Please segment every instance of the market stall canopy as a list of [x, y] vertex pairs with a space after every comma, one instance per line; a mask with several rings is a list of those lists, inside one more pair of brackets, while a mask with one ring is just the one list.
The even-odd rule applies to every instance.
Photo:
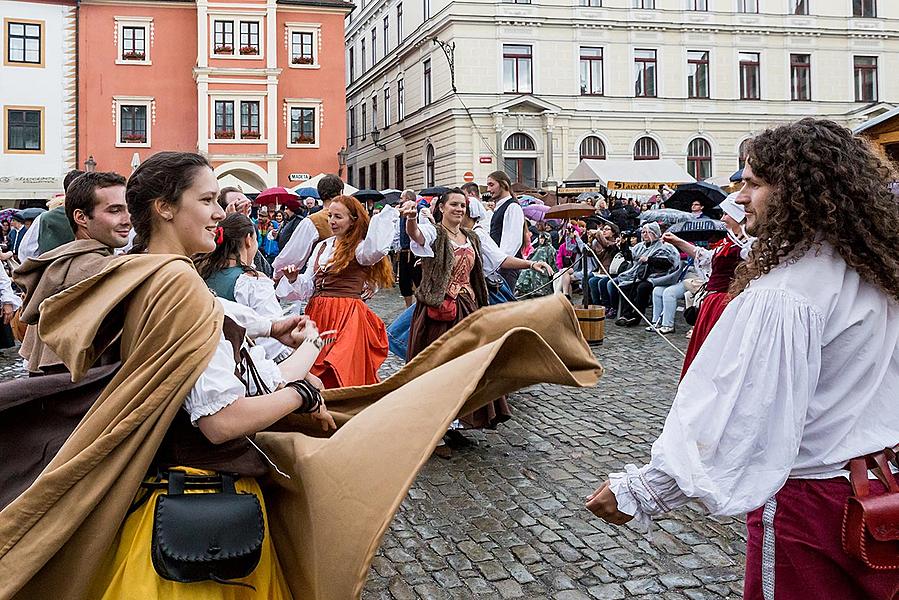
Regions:
[[[609, 160], [583, 159], [565, 180], [566, 185], [574, 187], [577, 194], [594, 190], [578, 189], [578, 186], [585, 188], [595, 186], [605, 186], [609, 191], [634, 192], [656, 191], [661, 184], [673, 188], [684, 183], [692, 183], [696, 181], [676, 162], [670, 159], [648, 160]], [[575, 190], [564, 190], [560, 188], [559, 194]]]
[[[325, 176], [324, 172], [319, 174], [307, 180], [300, 183], [292, 188], [290, 190], [295, 192], [301, 188], [317, 188], [318, 182]], [[359, 189], [345, 182], [343, 193], [345, 195], [354, 195]]]
[[221, 189], [227, 187], [235, 187], [241, 190], [245, 194], [257, 194], [262, 191], [258, 189], [230, 173], [227, 173], [218, 179], [219, 188]]

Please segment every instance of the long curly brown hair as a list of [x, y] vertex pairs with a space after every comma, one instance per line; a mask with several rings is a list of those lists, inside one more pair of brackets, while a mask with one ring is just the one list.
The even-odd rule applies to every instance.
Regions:
[[[355, 251], [359, 243], [363, 241], [367, 234], [370, 220], [367, 210], [357, 199], [351, 196], [337, 196], [332, 202], [341, 204], [347, 208], [354, 224], [343, 237], [335, 241], [334, 252], [327, 265], [331, 272], [336, 274], [344, 270], [355, 258]], [[373, 265], [364, 268], [366, 275], [366, 281], [382, 289], [392, 287], [394, 280], [391, 262], [388, 257], [384, 257]]]
[[758, 237], [746, 262], [738, 268], [730, 290], [732, 296], [738, 295], [753, 280], [769, 272], [781, 262], [798, 260], [817, 242], [826, 242], [833, 246], [846, 263], [865, 279], [899, 302], [899, 202], [887, 186], [895, 178], [895, 172], [888, 161], [864, 139], [854, 137], [848, 129], [828, 120], [806, 118], [797, 122], [767, 130], [750, 141], [748, 162], [753, 172], [772, 187], [763, 219], [753, 233]]

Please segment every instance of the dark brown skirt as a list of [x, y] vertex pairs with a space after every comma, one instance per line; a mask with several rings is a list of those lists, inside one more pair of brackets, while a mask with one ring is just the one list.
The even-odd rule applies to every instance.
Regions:
[[[412, 319], [408, 349], [407, 361], [410, 360], [463, 319], [478, 309], [476, 302], [468, 293], [463, 292], [456, 298], [457, 308], [457, 315], [455, 321], [437, 321], [430, 318], [427, 313], [427, 306], [420, 302], [416, 304]], [[460, 416], [459, 419], [466, 429], [495, 428], [500, 423], [511, 419], [512, 412], [504, 396], [469, 414]]]

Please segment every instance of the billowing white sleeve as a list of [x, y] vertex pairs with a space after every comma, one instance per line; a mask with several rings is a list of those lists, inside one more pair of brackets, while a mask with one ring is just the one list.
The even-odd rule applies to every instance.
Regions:
[[[283, 312], [277, 299], [272, 281], [264, 276], [257, 277], [246, 273], [239, 276], [235, 283], [234, 294], [235, 298], [238, 303], [254, 309], [256, 313], [273, 321], [277, 321], [283, 317]], [[293, 350], [271, 337], [260, 337], [256, 339], [256, 343], [263, 348], [268, 359], [275, 360], [286, 358]]]
[[[221, 334], [216, 350], [210, 362], [190, 391], [184, 403], [184, 408], [189, 413], [192, 424], [196, 425], [200, 418], [215, 414], [240, 398], [248, 395], [247, 388], [235, 374], [236, 368], [233, 345]], [[260, 375], [262, 381], [271, 392], [277, 389], [284, 381], [277, 364], [266, 358], [264, 350], [260, 346], [249, 347], [249, 353]], [[263, 390], [257, 390], [251, 381], [249, 395], [263, 394]]]
[[417, 220], [419, 229], [424, 238], [424, 245], [420, 245], [412, 238], [410, 242], [410, 249], [415, 256], [426, 258], [434, 256], [433, 245], [437, 237], [437, 231], [435, 226], [423, 213], [419, 213]]
[[712, 269], [712, 259], [714, 256], [714, 252], [696, 245], [694, 255], [694, 266], [697, 272], [703, 279], [707, 280], [710, 278]]
[[319, 239], [318, 231], [310, 218], [304, 218], [297, 226], [284, 248], [282, 248], [274, 260], [273, 265], [275, 275], [280, 274], [287, 265], [294, 265], [301, 269], [305, 266], [315, 244]]
[[38, 241], [40, 215], [32, 223], [25, 233], [19, 246], [17, 256], [20, 263], [24, 263], [26, 259], [37, 257], [39, 253], [39, 239]]
[[11, 304], [15, 310], [21, 307], [22, 302], [18, 295], [14, 293], [11, 280], [4, 268], [0, 264], [0, 304]]
[[399, 211], [394, 207], [387, 204], [381, 212], [371, 218], [365, 239], [359, 243], [355, 251], [355, 256], [360, 265], [367, 266], [373, 265], [386, 256], [390, 251], [396, 230], [396, 226], [400, 216]]
[[311, 255], [313, 258], [307, 261], [304, 271], [297, 276], [296, 280], [292, 283], [288, 281], [286, 277], [281, 278], [276, 286], [275, 291], [278, 298], [289, 301], [295, 301], [308, 300], [312, 295], [314, 291], [314, 276], [316, 268], [316, 262], [315, 257], [319, 257], [319, 250], [322, 245], [327, 245], [328, 240], [323, 240], [315, 246]]
[[503, 227], [499, 247], [507, 256], [515, 256], [520, 250], [523, 244], [524, 228], [525, 218], [521, 206], [509, 200], [512, 204], [508, 207], [503, 216]]
[[478, 236], [480, 243], [481, 256], [484, 274], [488, 277], [499, 269], [503, 261], [508, 257], [494, 241], [483, 227], [477, 226], [474, 230]]
[[642, 468], [627, 464], [624, 473], [613, 473], [609, 477], [620, 511], [636, 516], [638, 523], [648, 525], [648, 517], [676, 508], [695, 498], [713, 515], [738, 515], [755, 509], [764, 504], [787, 480], [799, 451], [809, 403], [815, 391], [821, 367], [821, 353], [824, 318], [812, 305], [784, 290], [750, 287], [730, 302], [683, 378], [659, 439], [653, 444], [650, 463]]
[[228, 300], [220, 297], [215, 297], [223, 307], [225, 314], [246, 330], [246, 337], [254, 340], [258, 338], [267, 336], [271, 333], [272, 319], [257, 313], [254, 309], [239, 303]]

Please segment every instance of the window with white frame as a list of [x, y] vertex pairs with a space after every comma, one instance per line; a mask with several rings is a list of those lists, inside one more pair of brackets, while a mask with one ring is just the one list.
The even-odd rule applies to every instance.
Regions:
[[860, 17], [875, 18], [877, 15], [877, 11], [876, 0], [853, 0], [853, 17]]
[[397, 35], [398, 45], [402, 43], [403, 39], [403, 5], [401, 1], [397, 6], [396, 13], [397, 11]]
[[289, 105], [288, 110], [288, 147], [318, 147], [319, 136], [318, 113], [318, 106]]
[[391, 120], [390, 90], [389, 85], [383, 89], [384, 97], [384, 128], [386, 129], [390, 126]]
[[797, 15], [809, 15], [809, 0], [790, 0], [790, 14]]
[[371, 98], [372, 116], [372, 131], [378, 130], [378, 99], [376, 95]]
[[262, 35], [263, 31], [262, 18], [255, 15], [229, 15], [227, 16], [214, 16], [212, 20], [211, 34], [212, 56], [251, 59], [256, 59], [261, 57], [263, 53]]
[[400, 78], [397, 83], [397, 102], [398, 106], [397, 115], [398, 121], [403, 120], [405, 115], [404, 106], [404, 79]]
[[255, 100], [249, 101], [240, 101], [240, 138], [251, 140], [261, 138], [260, 119], [260, 101]]
[[738, 0], [738, 12], [743, 13], [750, 13], [754, 14], [759, 12], [758, 0]]
[[386, 56], [389, 52], [389, 28], [390, 18], [388, 13], [383, 19], [383, 54]]
[[361, 105], [361, 115], [360, 119], [361, 125], [361, 140], [366, 140], [367, 136], [367, 108], [366, 103], [363, 102]]
[[372, 57], [372, 66], [377, 62], [377, 29], [373, 27], [371, 30], [371, 43], [372, 49], [371, 47]]
[[[290, 27], [289, 30], [290, 56], [290, 66], [296, 68], [314, 66], [318, 65], [317, 37], [319, 33], [316, 29], [303, 29]], [[352, 48], [350, 48], [348, 62], [354, 58]], [[354, 72], [352, 62], [350, 62], [350, 73], [354, 78]]]
[[116, 32], [118, 52], [116, 59], [116, 64], [138, 64], [147, 65], [151, 64], [150, 57], [150, 43], [152, 36], [152, 18], [132, 17], [122, 18], [116, 17]]
[[508, 93], [532, 93], [532, 47], [528, 45], [513, 45], [505, 44], [503, 48], [503, 92]]
[[263, 109], [264, 103], [264, 98], [259, 96], [247, 98], [239, 97], [213, 97], [212, 107], [213, 119], [213, 132], [212, 139], [218, 141], [236, 141], [253, 142], [264, 139], [264, 131], [262, 125], [264, 121]]
[[214, 100], [214, 138], [217, 140], [226, 140], [235, 139], [234, 118], [234, 106], [235, 102], [231, 100]]
[[356, 119], [356, 107], [354, 106], [349, 108], [349, 130], [348, 128], [349, 134], [348, 146], [354, 145], [357, 136]]
[[425, 106], [429, 105], [432, 101], [431, 60], [428, 59], [423, 62], [423, 102]]
[[689, 9], [693, 11], [708, 11], [708, 0], [691, 0], [689, 4]]
[[240, 37], [240, 47], [239, 51], [241, 56], [255, 56], [260, 54], [260, 23], [257, 21], [240, 21], [239, 25]]
[[153, 99], [148, 97], [114, 97], [116, 112], [116, 147], [149, 147], [151, 143], [151, 125], [153, 113]]

